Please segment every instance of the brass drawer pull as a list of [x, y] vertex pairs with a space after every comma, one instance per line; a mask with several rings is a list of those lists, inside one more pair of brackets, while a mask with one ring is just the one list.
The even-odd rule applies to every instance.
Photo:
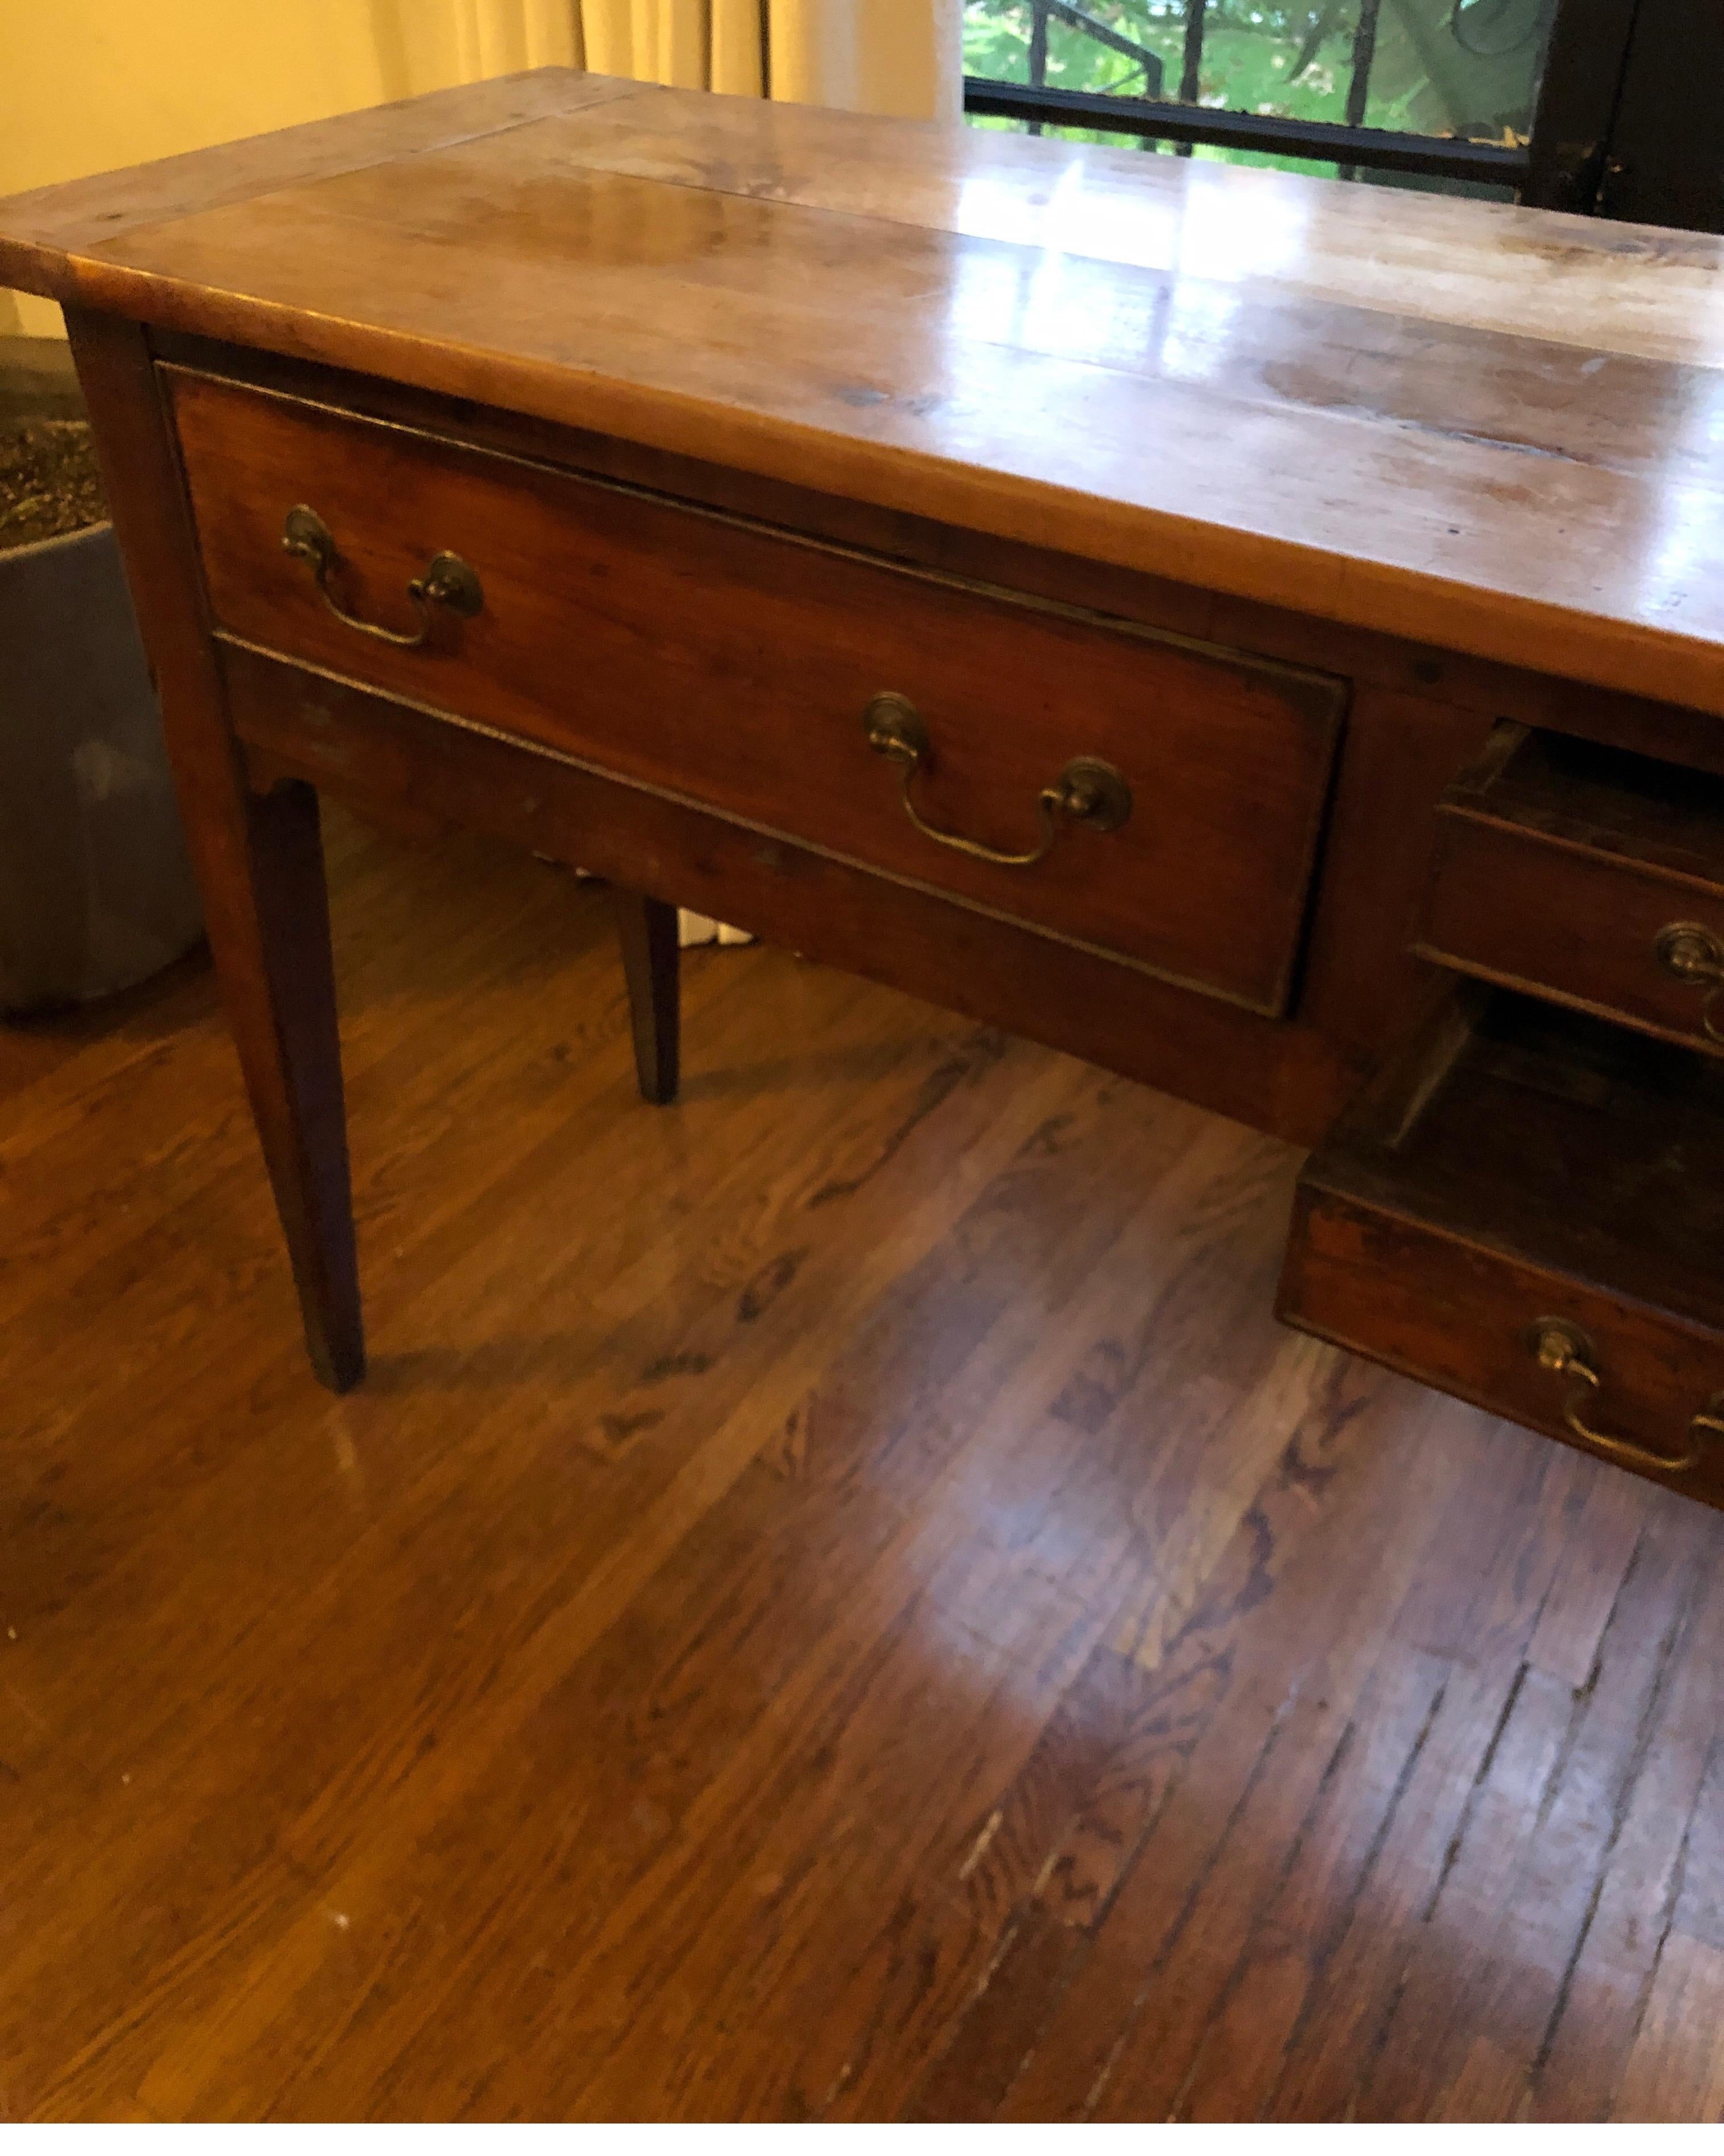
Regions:
[[423, 576], [409, 581], [407, 590], [419, 615], [419, 627], [413, 632], [398, 631], [351, 614], [340, 605], [331, 591], [329, 579], [339, 560], [338, 548], [326, 523], [310, 507], [300, 504], [288, 511], [281, 543], [288, 553], [310, 564], [316, 586], [329, 611], [346, 626], [395, 646], [409, 649], [426, 644], [433, 630], [434, 608], [441, 606], [459, 617], [472, 618], [484, 607], [483, 590], [477, 573], [459, 556], [445, 551], [434, 555]]
[[1526, 1344], [1542, 1367], [1565, 1382], [1562, 1418], [1572, 1434], [1609, 1456], [1665, 1474], [1684, 1473], [1699, 1464], [1704, 1439], [1724, 1437], [1724, 1394], [1716, 1394], [1691, 1417], [1686, 1432], [1686, 1449], [1679, 1455], [1664, 1454], [1627, 1440], [1611, 1436], [1588, 1425], [1583, 1412], [1602, 1389], [1591, 1342], [1582, 1331], [1560, 1320], [1542, 1317], [1527, 1329]]
[[1115, 831], [1127, 821], [1133, 805], [1130, 786], [1116, 768], [1099, 759], [1085, 756], [1072, 759], [1036, 799], [1042, 835], [1035, 844], [1024, 852], [1008, 852], [929, 824], [918, 812], [910, 788], [916, 773], [931, 760], [931, 746], [925, 721], [909, 700], [895, 692], [883, 692], [871, 699], [863, 715], [869, 746], [899, 767], [903, 806], [911, 824], [924, 835], [942, 845], [997, 866], [1032, 867], [1045, 858], [1057, 839], [1062, 817], [1101, 832]]
[[1655, 955], [1665, 970], [1682, 983], [1706, 991], [1698, 1018], [1701, 1029], [1711, 1040], [1724, 1044], [1724, 1029], [1714, 1017], [1714, 1007], [1724, 989], [1724, 939], [1699, 923], [1680, 921], [1667, 925], [1659, 932], [1655, 942]]

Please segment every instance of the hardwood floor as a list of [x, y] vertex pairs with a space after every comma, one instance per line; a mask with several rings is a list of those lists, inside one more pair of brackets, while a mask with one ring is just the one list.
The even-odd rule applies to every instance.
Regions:
[[1277, 1329], [1268, 1310], [1296, 1155], [1162, 1096], [773, 952], [690, 956], [680, 1107], [641, 1106], [608, 902], [557, 870], [461, 841], [424, 848], [330, 814], [329, 835], [372, 1377], [340, 1400], [314, 1385], [234, 1064], [198, 964], [108, 1008], [0, 1036], [6, 1445], [0, 1573], [0, 2117], [1714, 2118], [1724, 2112], [1723, 1517]]

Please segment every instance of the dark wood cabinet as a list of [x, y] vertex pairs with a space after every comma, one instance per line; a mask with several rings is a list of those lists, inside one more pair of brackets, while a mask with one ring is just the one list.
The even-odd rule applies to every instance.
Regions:
[[678, 1047], [672, 906], [686, 904], [1316, 1147], [1300, 1191], [1281, 1300], [1289, 1321], [1710, 1500], [1724, 1498], [1724, 1305], [1718, 1294], [1724, 1134], [1724, 437], [1713, 424], [1724, 245], [1542, 213], [942, 131], [544, 71], [0, 204], [0, 274], [64, 302], [166, 718], [223, 988], [321, 1377], [347, 1386], [364, 1367], [318, 829], [319, 793], [500, 835], [613, 880], [643, 1092], [674, 1093]]

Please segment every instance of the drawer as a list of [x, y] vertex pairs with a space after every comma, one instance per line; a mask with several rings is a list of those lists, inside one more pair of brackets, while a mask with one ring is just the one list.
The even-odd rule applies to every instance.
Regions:
[[1724, 1502], [1724, 1069], [1713, 1060], [1498, 991], [1466, 986], [1398, 1065], [1371, 1086], [1309, 1162], [1299, 1184], [1278, 1308], [1285, 1322], [1716, 1505]]
[[1449, 968], [1605, 1015], [1654, 1034], [1716, 1051], [1724, 1036], [1724, 779], [1577, 739], [1501, 722], [1477, 764], [1450, 786], [1439, 805], [1432, 876], [1416, 953]]
[[[178, 368], [164, 367], [217, 633], [545, 746], [576, 760], [1273, 1017], [1289, 1008], [1342, 719], [1345, 685], [1333, 678], [1198, 645], [1106, 618], [920, 571], [654, 495]], [[471, 582], [433, 578], [430, 600], [409, 596], [439, 553], [458, 557]], [[285, 521], [301, 505], [316, 516], [299, 557], [284, 550]]]

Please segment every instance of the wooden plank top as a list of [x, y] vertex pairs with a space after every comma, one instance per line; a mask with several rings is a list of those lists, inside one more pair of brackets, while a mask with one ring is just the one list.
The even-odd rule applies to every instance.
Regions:
[[154, 324], [323, 362], [1200, 586], [1724, 715], [1724, 240], [1212, 163], [686, 92], [546, 69], [0, 202], [0, 282]]

